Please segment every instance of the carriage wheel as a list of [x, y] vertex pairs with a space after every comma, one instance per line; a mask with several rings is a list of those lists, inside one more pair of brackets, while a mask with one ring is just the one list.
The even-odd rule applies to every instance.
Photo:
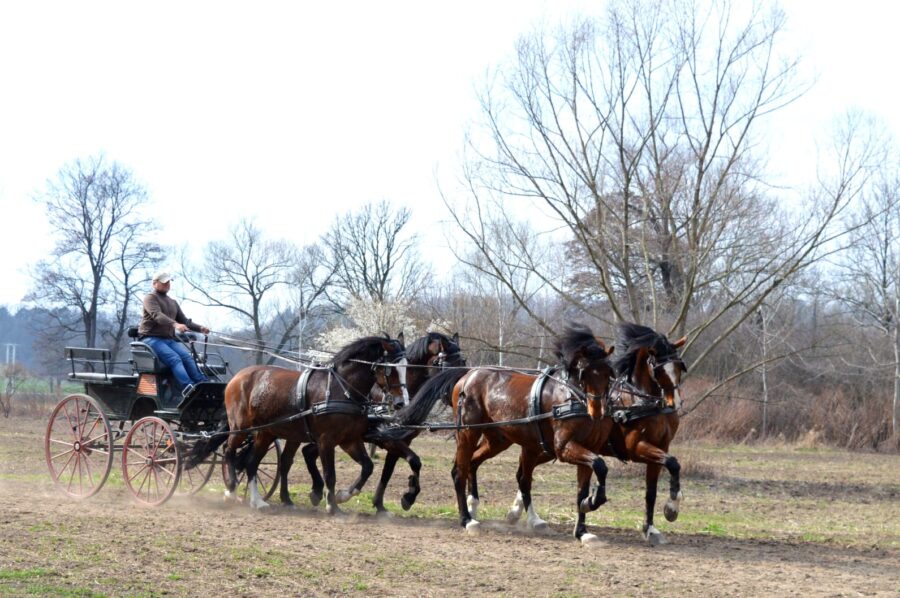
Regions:
[[[278, 486], [279, 480], [279, 471], [282, 448], [281, 442], [275, 438], [270, 444], [265, 455], [259, 465], [257, 472], [257, 483], [259, 492], [263, 499], [267, 500], [273, 496]], [[246, 501], [249, 489], [244, 483], [246, 479], [246, 471], [238, 471], [237, 476], [236, 492]], [[227, 487], [228, 478], [228, 471], [227, 464], [223, 459], [222, 466], [222, 475]]]
[[138, 420], [126, 435], [123, 448], [122, 465], [124, 481], [138, 502], [146, 506], [157, 506], [162, 504], [172, 496], [178, 486], [181, 466], [181, 456], [175, 436], [169, 424], [158, 417], [149, 416]]
[[211, 477], [215, 469], [217, 462], [217, 453], [214, 452], [201, 463], [190, 469], [182, 469], [177, 493], [181, 495], [195, 495], [204, 487]]
[[51, 476], [57, 487], [69, 496], [80, 499], [94, 495], [103, 486], [110, 472], [113, 457], [111, 428], [108, 420], [95, 399], [83, 394], [72, 394], [60, 401], [50, 415], [45, 436], [45, 457]]

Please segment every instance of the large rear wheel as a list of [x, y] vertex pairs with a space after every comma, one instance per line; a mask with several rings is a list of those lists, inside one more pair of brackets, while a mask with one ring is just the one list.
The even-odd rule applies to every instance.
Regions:
[[45, 436], [45, 456], [50, 474], [57, 487], [68, 496], [81, 499], [96, 494], [106, 481], [111, 468], [113, 456], [113, 441], [109, 422], [96, 400], [84, 394], [72, 394], [60, 401], [50, 415]]
[[[280, 440], [275, 439], [270, 444], [265, 455], [259, 465], [257, 471], [257, 485], [262, 499], [267, 500], [273, 496], [278, 487], [279, 481], [279, 471], [282, 447]], [[245, 484], [246, 478], [246, 471], [238, 471], [237, 476], [236, 492], [245, 502], [250, 488]], [[227, 487], [229, 477], [227, 464], [223, 459], [222, 466], [222, 475]]]
[[125, 437], [122, 460], [123, 479], [136, 501], [145, 506], [158, 506], [167, 501], [174, 493], [178, 486], [181, 470], [181, 455], [173, 432], [169, 424], [158, 417], [150, 416], [137, 421]]

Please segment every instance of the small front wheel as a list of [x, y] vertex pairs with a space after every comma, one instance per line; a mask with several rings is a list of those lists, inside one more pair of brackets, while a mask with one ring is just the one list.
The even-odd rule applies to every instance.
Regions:
[[181, 470], [181, 459], [180, 450], [174, 434], [169, 424], [158, 417], [151, 416], [140, 419], [136, 422], [126, 436], [123, 447], [122, 466], [124, 481], [136, 501], [145, 506], [158, 506], [167, 501], [174, 493], [178, 486]]

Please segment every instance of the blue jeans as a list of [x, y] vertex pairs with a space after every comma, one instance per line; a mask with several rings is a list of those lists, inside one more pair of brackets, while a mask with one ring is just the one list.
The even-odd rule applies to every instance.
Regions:
[[171, 370], [179, 385], [181, 391], [189, 384], [207, 381], [207, 377], [200, 372], [192, 355], [182, 343], [174, 339], [147, 336], [141, 341], [151, 347], [161, 361], [165, 363]]

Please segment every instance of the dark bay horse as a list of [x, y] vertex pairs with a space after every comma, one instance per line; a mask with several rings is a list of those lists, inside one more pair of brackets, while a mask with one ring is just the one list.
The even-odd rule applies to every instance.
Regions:
[[[686, 343], [684, 338], [672, 343], [663, 335], [648, 327], [630, 323], [619, 325], [616, 343], [619, 356], [614, 365], [618, 376], [611, 389], [607, 411], [614, 421], [608, 443], [600, 449], [601, 454], [616, 457], [622, 460], [647, 464], [646, 479], [644, 536], [651, 545], [665, 543], [664, 537], [653, 525], [658, 479], [662, 466], [670, 472], [670, 497], [664, 509], [666, 520], [676, 521], [682, 494], [680, 488], [680, 467], [676, 458], [666, 452], [677, 431], [679, 422], [678, 412], [682, 403], [680, 391], [681, 375], [687, 369], [677, 350]], [[507, 515], [507, 521], [513, 523], [518, 520], [525, 508], [520, 493]], [[528, 527], [536, 527], [535, 522], [542, 522], [534, 512], [528, 511]]]
[[[458, 332], [451, 337], [441, 333], [433, 331], [411, 343], [406, 352], [407, 358], [406, 386], [410, 395], [414, 395], [430, 376], [446, 368], [466, 366], [460, 349]], [[410, 443], [417, 433], [412, 434], [401, 440], [380, 436], [376, 429], [381, 420], [373, 418], [366, 439], [387, 451], [380, 480], [373, 496], [373, 505], [379, 514], [386, 513], [383, 501], [386, 488], [393, 474], [397, 461], [401, 458], [406, 460], [412, 472], [409, 477], [407, 490], [400, 499], [403, 510], [410, 510], [420, 492], [419, 479], [422, 461], [410, 448]], [[315, 445], [309, 445], [303, 448], [303, 455], [312, 479], [311, 501], [316, 505], [321, 495], [323, 482], [315, 463], [318, 453]], [[283, 503], [291, 501], [287, 490], [287, 470], [290, 466], [282, 454], [281, 494]], [[372, 388], [369, 399], [375, 404], [384, 403], [383, 391], [377, 385]], [[338, 502], [354, 496], [354, 488], [338, 492]], [[401, 407], [405, 404], [398, 401], [393, 407]]]
[[[438, 399], [450, 400], [458, 429], [456, 433], [457, 447], [452, 476], [456, 493], [461, 525], [472, 532], [480, 525], [470, 511], [465, 492], [467, 482], [471, 483], [470, 471], [482, 462], [516, 443], [522, 448], [517, 478], [524, 501], [529, 506], [533, 471], [536, 466], [555, 458], [577, 466], [577, 501], [578, 515], [574, 536], [587, 544], [597, 537], [586, 532], [585, 513], [595, 510], [606, 502], [605, 483], [607, 468], [598, 450], [607, 440], [613, 422], [604, 416], [604, 405], [613, 370], [607, 359], [614, 349], [607, 350], [586, 326], [572, 324], [553, 341], [559, 365], [539, 376], [495, 368], [475, 368], [468, 371], [450, 371], [427, 382], [412, 401], [396, 418], [397, 429], [422, 423]], [[599, 483], [591, 493], [590, 480], [595, 474]], [[481, 444], [474, 460], [479, 439]], [[477, 498], [477, 486], [472, 493]]]
[[[271, 366], [253, 366], [240, 370], [226, 386], [225, 395], [228, 429], [233, 431], [227, 438], [224, 453], [229, 472], [226, 496], [234, 492], [236, 481], [236, 456], [248, 433], [239, 431], [254, 428], [252, 450], [245, 465], [251, 497], [250, 504], [255, 508], [268, 506], [258, 493], [255, 471], [274, 438], [287, 439], [285, 453], [289, 446], [298, 447], [303, 443], [315, 443], [321, 456], [327, 493], [327, 511], [333, 514], [339, 512], [335, 486], [335, 450], [338, 445], [361, 466], [361, 474], [351, 487], [360, 489], [372, 473], [373, 465], [364, 447], [364, 436], [368, 428], [367, 397], [372, 386], [377, 383], [387, 395], [399, 387], [407, 403], [405, 350], [401, 339], [392, 339], [385, 335], [360, 338], [341, 349], [327, 366], [312, 368], [303, 372]], [[198, 463], [225, 441], [223, 437], [216, 437], [208, 442], [198, 442], [188, 462]]]
[[648, 327], [626, 322], [619, 327], [617, 338], [620, 354], [614, 365], [619, 377], [611, 393], [610, 410], [616, 422], [603, 454], [617, 457], [624, 460], [646, 464], [645, 489], [645, 521], [643, 527], [644, 536], [651, 545], [665, 543], [665, 538], [653, 525], [658, 479], [662, 466], [670, 473], [670, 496], [664, 508], [664, 515], [668, 521], [675, 521], [678, 517], [680, 501], [683, 497], [680, 487], [680, 466], [676, 458], [668, 453], [669, 447], [678, 429], [682, 398], [680, 390], [682, 374], [688, 371], [678, 351], [687, 342], [685, 337], [670, 343], [666, 336]]

